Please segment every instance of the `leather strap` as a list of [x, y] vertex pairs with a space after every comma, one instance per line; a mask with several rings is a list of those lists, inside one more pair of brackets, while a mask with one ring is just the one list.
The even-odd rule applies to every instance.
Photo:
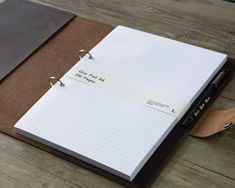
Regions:
[[198, 122], [191, 131], [190, 135], [192, 136], [199, 137], [207, 137], [213, 135], [217, 133], [225, 130], [235, 125], [235, 108], [226, 110], [221, 110], [207, 109], [207, 110], [203, 115]]

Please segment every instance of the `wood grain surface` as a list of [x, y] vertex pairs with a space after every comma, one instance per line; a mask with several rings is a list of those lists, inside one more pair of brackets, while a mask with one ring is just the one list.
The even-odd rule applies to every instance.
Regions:
[[[115, 26], [120, 24], [181, 41], [223, 52], [229, 55], [230, 57], [235, 58], [235, 4], [220, 0], [144, 0], [112, 0], [108, 1], [100, 0], [34, 0], [34, 1], [70, 11], [80, 16]], [[88, 188], [98, 187], [99, 188], [107, 188], [111, 187], [118, 188], [121, 186], [107, 179], [43, 151], [5, 135], [0, 132], [0, 188], [8, 188], [15, 187], [19, 188], [38, 187], [43, 187], [47, 188], [52, 187], [65, 188], [69, 187]], [[192, 137], [188, 137], [183, 141], [160, 174], [152, 185], [153, 188], [160, 187], [235, 187], [235, 128], [231, 128], [222, 133], [216, 135], [205, 139], [200, 139]], [[219, 97], [212, 105], [213, 108], [224, 109], [235, 107], [235, 75], [233, 77]]]

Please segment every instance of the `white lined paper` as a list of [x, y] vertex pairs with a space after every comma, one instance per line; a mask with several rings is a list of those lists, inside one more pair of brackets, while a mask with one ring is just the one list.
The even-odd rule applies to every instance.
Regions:
[[[85, 156], [90, 159], [94, 159], [100, 163], [111, 167], [117, 171], [130, 176], [141, 163], [143, 156], [151, 150], [155, 144], [159, 145], [165, 133], [174, 122], [176, 122], [174, 117], [144, 106], [137, 103], [133, 103], [120, 97], [111, 95], [100, 90], [77, 81], [70, 78], [63, 78], [63, 82], [66, 83], [65, 88], [61, 88], [59, 85], [54, 87], [39, 101], [36, 104], [18, 123], [15, 127], [19, 127], [25, 131], [38, 136], [65, 148]], [[139, 116], [143, 116], [140, 120]]]
[[143, 84], [151, 87], [180, 96], [187, 101], [192, 103], [216, 73], [222, 66], [228, 57], [224, 54], [187, 44], [162, 37], [147, 33], [132, 29], [123, 26], [119, 26], [99, 43], [101, 44], [90, 50], [91, 54], [95, 57], [94, 62], [97, 66], [106, 71]]

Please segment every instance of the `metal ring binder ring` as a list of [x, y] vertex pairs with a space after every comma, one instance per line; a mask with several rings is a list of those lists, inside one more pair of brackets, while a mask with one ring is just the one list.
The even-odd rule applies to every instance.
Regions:
[[79, 55], [80, 61], [82, 59], [81, 55], [83, 52], [86, 56], [87, 53], [89, 55], [89, 59], [93, 59], [93, 56], [87, 51], [82, 49], [79, 51]]
[[[55, 82], [59, 81], [57, 82], [60, 82], [60, 86], [63, 87], [66, 85], [59, 79], [53, 76], [49, 78], [49, 82], [52, 87], [55, 83]], [[53, 82], [54, 82], [54, 83], [53, 84]]]

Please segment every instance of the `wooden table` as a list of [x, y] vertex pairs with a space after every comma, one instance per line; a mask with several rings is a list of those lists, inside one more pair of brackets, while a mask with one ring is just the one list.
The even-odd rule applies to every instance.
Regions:
[[[166, 0], [162, 1], [158, 0], [136, 0], [128, 1], [115, 0], [110, 1], [96, 0], [33, 0], [42, 3], [44, 3], [73, 12], [80, 16], [106, 23], [115, 26], [120, 24], [181, 41], [216, 50], [228, 54], [230, 57], [235, 58], [235, 4], [219, 0], [206, 0], [202, 1], [190, 0]], [[36, 187], [54, 187], [59, 188], [66, 187], [82, 187], [87, 188], [98, 187], [102, 188], [117, 187], [121, 186], [89, 171], [36, 148], [0, 133], [0, 187], [8, 188], [13, 187], [21, 188]], [[207, 139], [199, 139], [188, 136], [181, 144], [153, 184], [152, 187], [235, 187], [235, 127]], [[235, 107], [235, 77], [232, 79], [212, 106], [213, 108], [224, 109]]]

